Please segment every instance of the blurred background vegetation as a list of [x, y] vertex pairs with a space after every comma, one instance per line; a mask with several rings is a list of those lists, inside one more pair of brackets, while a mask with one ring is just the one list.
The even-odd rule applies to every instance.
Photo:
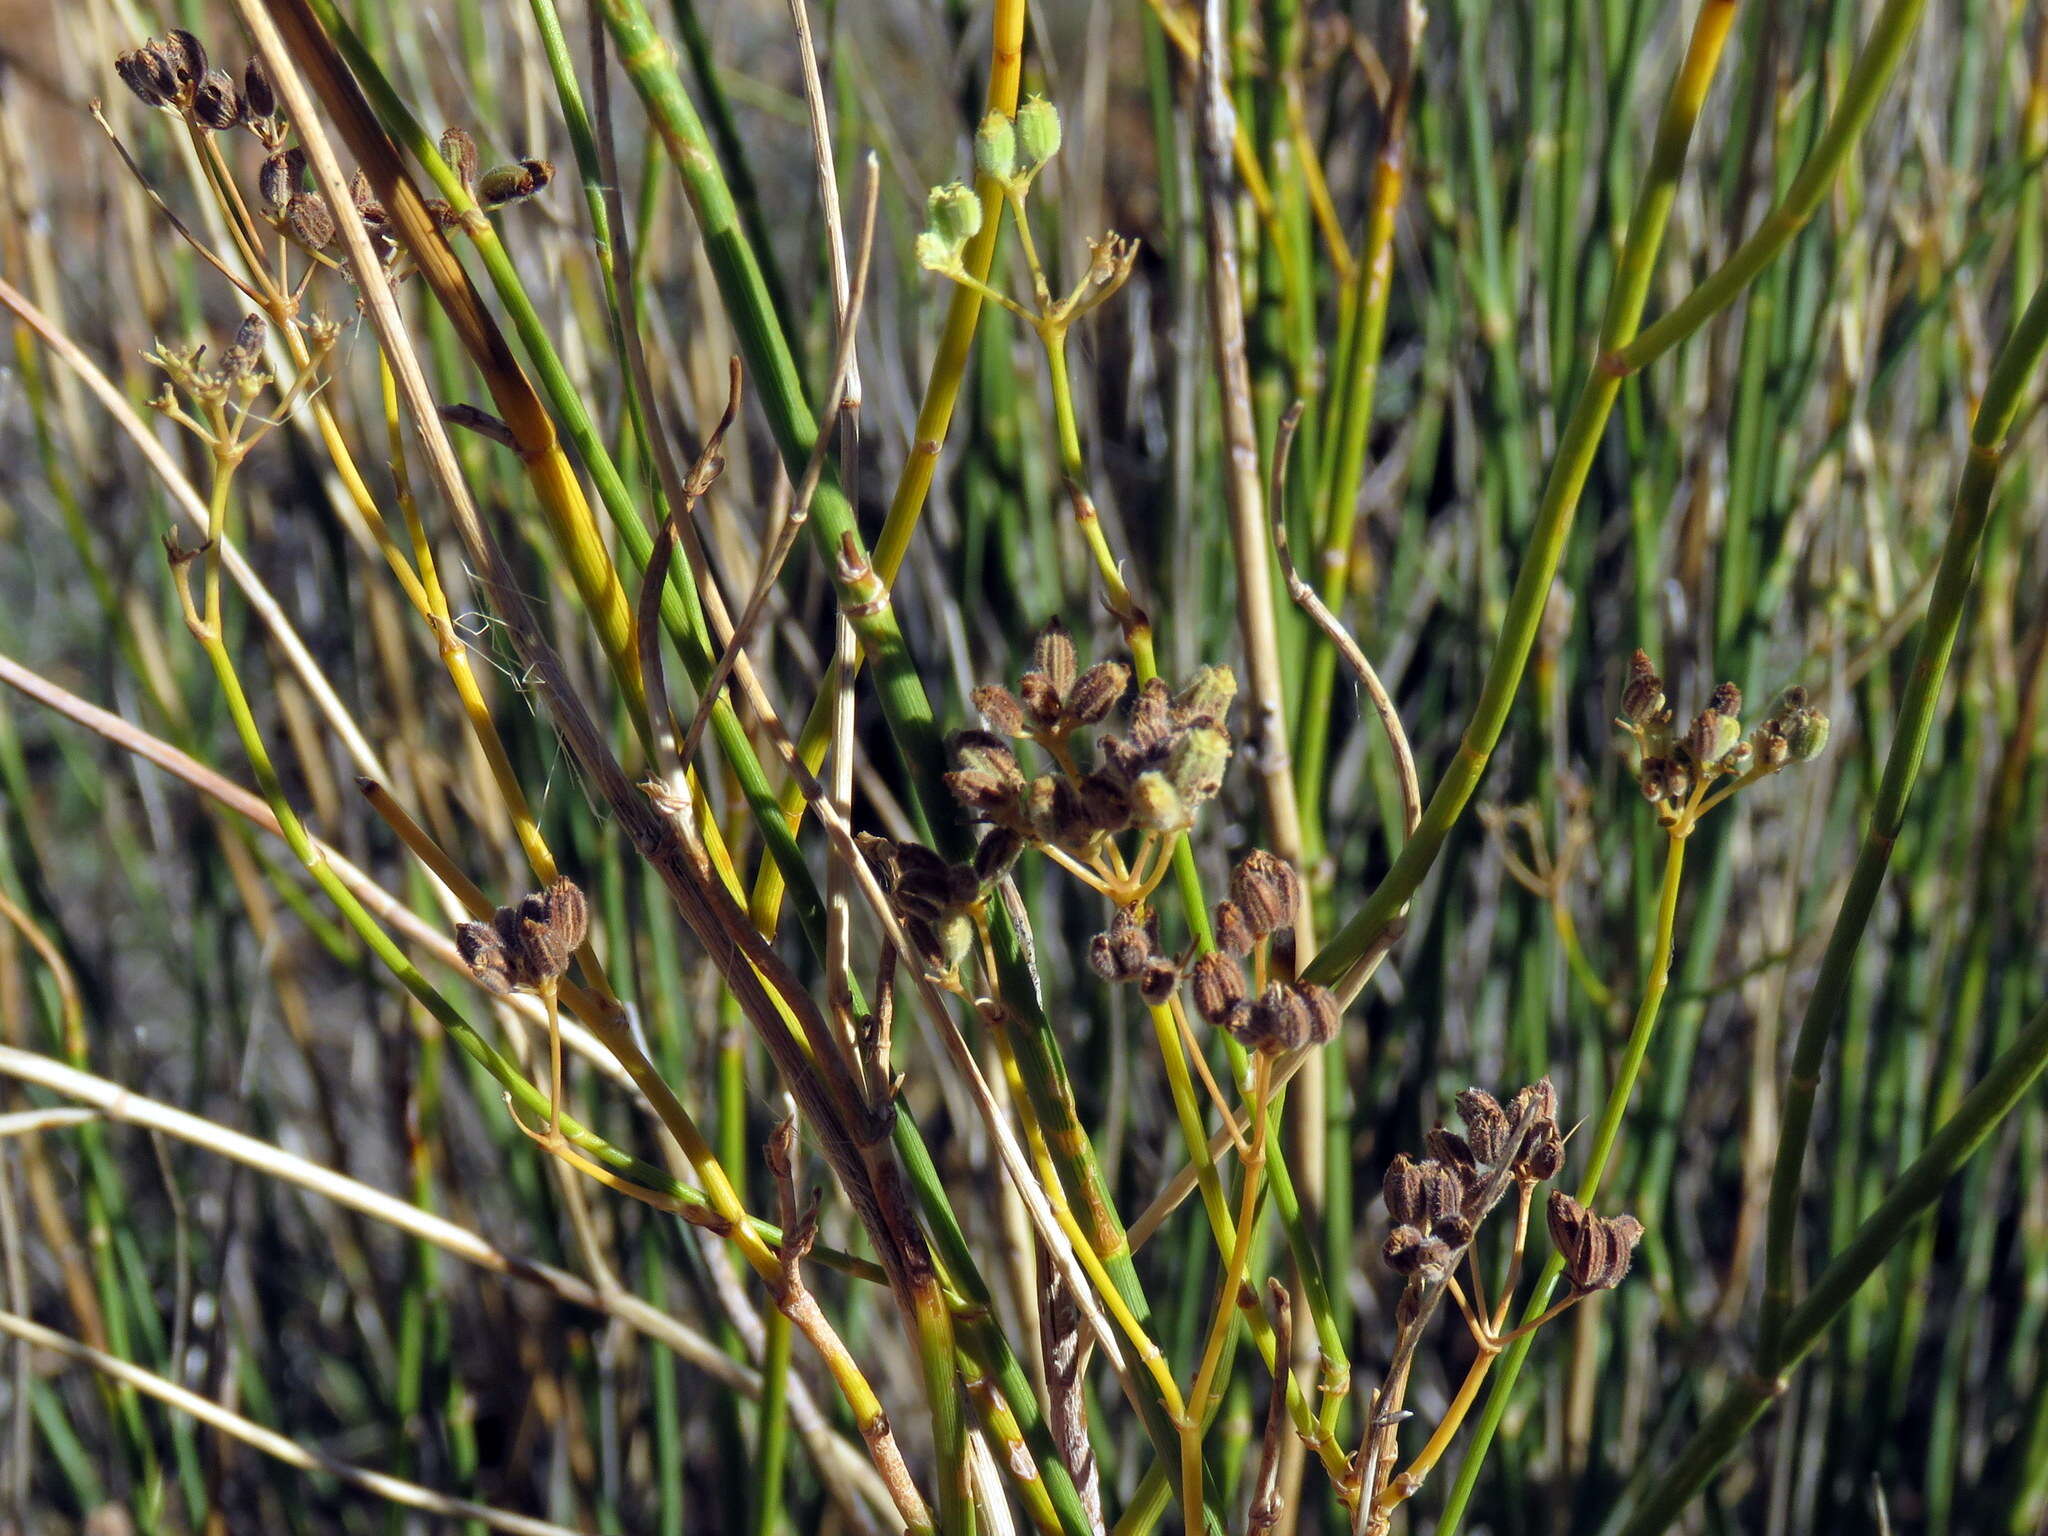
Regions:
[[[1910, 688], [1974, 409], [1993, 358], [2043, 275], [2048, 18], [2022, 0], [1934, 0], [1813, 217], [1730, 308], [1631, 377], [1592, 460], [1533, 654], [1473, 811], [1416, 890], [1405, 932], [1289, 1105], [1288, 1140], [1332, 1309], [1361, 1388], [1386, 1363], [1397, 1284], [1380, 1263], [1379, 1179], [1470, 1083], [1506, 1091], [1548, 1073], [1570, 1127], [1605, 1099], [1654, 954], [1662, 839], [1614, 726], [1629, 656], [1638, 645], [1659, 663], [1681, 720], [1731, 678], [1759, 705], [1797, 683], [1834, 719], [1828, 753], [1745, 794], [1692, 839], [1668, 992], [1602, 1206], [1637, 1213], [1648, 1228], [1636, 1276], [1544, 1331], [1458, 1513], [1466, 1529], [1561, 1536], [1614, 1529], [1730, 1385], [1741, 1385], [1755, 1328], [1787, 1061]], [[796, 1532], [887, 1528], [888, 1509], [833, 1494], [851, 1432], [816, 1359], [769, 1329], [802, 1401], [758, 1401], [765, 1309], [725, 1246], [673, 1216], [567, 1191], [503, 1111], [497, 1087], [370, 955], [279, 841], [49, 705], [48, 685], [101, 707], [238, 783], [252, 782], [205, 653], [188, 641], [158, 536], [183, 514], [83, 377], [25, 323], [0, 359], [0, 1035], [6, 1305], [338, 1459], [584, 1531]], [[1378, 0], [1227, 8], [1246, 158], [1263, 172], [1227, 219], [1243, 249], [1251, 385], [1266, 469], [1292, 401], [1305, 400], [1283, 512], [1304, 568], [1372, 658], [1413, 743], [1425, 793], [1455, 760], [1595, 338], [1692, 7], [1442, 0], [1424, 18]], [[2042, 911], [2048, 477], [2031, 389], [2012, 432], [1926, 755], [1827, 1055], [1792, 1259], [1803, 1278], [1852, 1234], [2048, 994]], [[1087, 239], [1112, 229], [1142, 242], [1128, 284], [1071, 339], [1086, 482], [1132, 597], [1150, 614], [1163, 673], [1244, 664], [1198, 128], [1182, 45], [1197, 12], [1050, 0], [1029, 15], [1025, 88], [1057, 102], [1066, 145], [1031, 193], [1036, 242], [1057, 291], [1086, 271]], [[1764, 1424], [1684, 1516], [1688, 1529], [2022, 1534], [2048, 1529], [2048, 1105], [2032, 1093], [1828, 1331]], [[304, 407], [252, 454], [237, 478], [236, 542], [305, 654], [238, 594], [227, 633], [287, 793], [313, 831], [420, 917], [402, 940], [486, 1037], [545, 1048], [421, 935], [460, 915], [356, 790], [367, 774], [400, 800], [497, 903], [535, 883], [426, 631], [391, 578]], [[651, 504], [656, 474], [630, 411], [610, 283], [630, 287], [656, 396], [685, 462], [711, 432], [744, 349], [698, 223], [625, 72], [607, 76], [629, 268], [603, 266], [544, 28], [555, 8], [505, 0], [340, 0], [428, 135], [468, 131], [487, 164], [546, 157], [556, 178], [492, 217], [575, 394], [632, 496]], [[0, 29], [0, 275], [139, 408], [158, 390], [157, 343], [226, 345], [248, 305], [168, 227], [85, 104], [201, 241], [221, 244], [218, 216], [177, 126], [119, 88], [115, 55], [187, 25], [232, 69], [250, 49], [230, 6], [10, 4]], [[1015, 676], [1039, 625], [1060, 617], [1084, 662], [1126, 652], [1092, 552], [1071, 513], [1044, 352], [1015, 317], [985, 306], [935, 479], [892, 598], [916, 671], [946, 728], [976, 724], [970, 691]], [[861, 201], [862, 156], [878, 157], [877, 228], [859, 335], [858, 527], [872, 541], [914, 442], [952, 289], [913, 255], [928, 187], [971, 174], [988, 75], [990, 8], [951, 0], [815, 0], [811, 15], [849, 227]], [[752, 1208], [773, 1214], [760, 1150], [785, 1103], [718, 970], [564, 747], [414, 462], [452, 611], [538, 825], [590, 897], [594, 941], [642, 1039]], [[299, 1532], [428, 1529], [434, 1522], [259, 1454], [57, 1355], [10, 1348], [0, 1386], [0, 1528]], [[836, 336], [800, 59], [786, 8], [770, 3], [656, 5], [815, 403]], [[1791, 185], [1839, 105], [1876, 6], [1743, 4], [1680, 178], [1647, 318], [1669, 310], [1742, 241]], [[1211, 889], [1270, 834], [1255, 767], [1293, 772], [1317, 932], [1344, 922], [1387, 873], [1402, 832], [1398, 779], [1351, 675], [1281, 592], [1275, 617], [1286, 734], [1234, 772], [1192, 841]], [[1048, 1013], [1116, 1205], [1133, 1219], [1182, 1164], [1187, 1149], [1136, 997], [1096, 983], [1084, 963], [1101, 905], [1044, 864], [1019, 866]], [[983, 1126], [906, 1004], [897, 1064], [999, 1312], [1035, 1357], [1029, 1234]], [[483, 434], [458, 432], [459, 466], [548, 635], [622, 748], [633, 739], [604, 658], [516, 455]], [[132, 1110], [28, 1070], [27, 1055], [175, 1107], [435, 1212], [560, 1280], [496, 1272]], [[737, 612], [773, 539], [785, 476], [754, 379], [699, 520], [710, 564]], [[834, 646], [832, 572], [797, 549], [748, 647], [793, 731]], [[320, 394], [397, 525], [377, 343], [343, 279], [323, 273], [310, 300], [342, 326]], [[933, 1455], [916, 1362], [872, 1286], [807, 1270], [923, 1478]], [[1185, 1373], [1208, 1325], [1219, 1257], [1191, 1202], [1135, 1257], [1168, 1358]], [[863, 699], [853, 798], [860, 827], [903, 835], [917, 824], [882, 712]], [[418, 279], [398, 294], [437, 400], [489, 402], [458, 335]], [[1240, 1529], [1267, 1378], [1239, 1365], [1210, 1444]], [[1111, 1517], [1151, 1462], [1111, 1379], [1088, 1381]], [[619, 1074], [578, 1063], [576, 1106], [620, 1144], [659, 1160], [658, 1132]], [[1471, 1361], [1471, 1340], [1441, 1322], [1425, 1342], [1409, 1406], [1434, 1422]], [[743, 875], [763, 860], [741, 785], [703, 758], [704, 791]], [[1365, 336], [1377, 185], [1388, 266], [1382, 344]], [[558, 45], [582, 91], [594, 89], [585, 8], [565, 5]], [[1428, 1529], [1458, 1479], [1464, 1441], [1401, 1518]], [[1342, 1529], [1343, 1511], [1314, 1476], [1285, 1518]], [[866, 1252], [846, 1201], [827, 1195], [824, 1240]], [[205, 488], [204, 455], [161, 422], [146, 429]], [[1016, 242], [1003, 238], [992, 282], [1027, 296]], [[791, 923], [780, 951], [807, 980], [823, 967]], [[614, 1286], [677, 1328], [601, 1304]]]

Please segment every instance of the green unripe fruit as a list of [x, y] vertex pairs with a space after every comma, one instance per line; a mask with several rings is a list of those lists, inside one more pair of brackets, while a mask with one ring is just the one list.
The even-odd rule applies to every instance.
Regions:
[[975, 136], [974, 147], [975, 161], [978, 173], [1007, 182], [1015, 176], [1017, 168], [1017, 149], [1015, 125], [1009, 117], [998, 111], [991, 111], [983, 120]]
[[929, 231], [954, 248], [973, 238], [982, 228], [983, 216], [981, 201], [970, 188], [958, 181], [932, 189], [928, 196], [927, 210]]
[[1062, 138], [1062, 129], [1057, 109], [1045, 98], [1034, 95], [1018, 110], [1014, 124], [1016, 149], [1019, 168], [1027, 174], [1035, 173], [1060, 150]]
[[1785, 720], [1782, 727], [1791, 757], [1800, 762], [1809, 761], [1820, 755], [1828, 742], [1830, 722], [1826, 715], [1810, 709], [1797, 711]]

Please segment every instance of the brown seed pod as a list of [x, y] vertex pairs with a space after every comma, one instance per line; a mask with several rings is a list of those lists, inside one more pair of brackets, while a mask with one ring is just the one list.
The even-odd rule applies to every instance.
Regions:
[[1093, 726], [1106, 717], [1127, 689], [1130, 679], [1130, 668], [1124, 663], [1114, 660], [1098, 662], [1082, 672], [1065, 698], [1063, 714], [1068, 725]]
[[1511, 1125], [1522, 1120], [1525, 1110], [1533, 1109], [1533, 1123], [1555, 1122], [1558, 1109], [1558, 1102], [1554, 1083], [1546, 1076], [1518, 1090], [1507, 1107], [1507, 1114]]
[[997, 819], [1015, 806], [1019, 790], [993, 773], [962, 769], [946, 773], [942, 778], [948, 790], [963, 808], [982, 818]]
[[1146, 682], [1133, 698], [1128, 711], [1128, 733], [1131, 743], [1143, 751], [1166, 743], [1173, 729], [1169, 692], [1163, 680], [1155, 677]]
[[305, 152], [297, 146], [268, 155], [259, 171], [258, 188], [263, 201], [274, 208], [282, 206], [300, 189], [305, 161]]
[[1475, 1226], [1472, 1219], [1463, 1214], [1457, 1214], [1440, 1220], [1431, 1227], [1431, 1234], [1452, 1249], [1461, 1249], [1469, 1245], [1475, 1233]]
[[245, 117], [245, 107], [232, 77], [223, 69], [208, 70], [195, 89], [192, 107], [192, 118], [200, 126], [212, 131], [228, 131], [239, 125]]
[[1039, 727], [1049, 730], [1057, 725], [1062, 715], [1062, 698], [1059, 690], [1046, 674], [1037, 670], [1028, 670], [1019, 679], [1019, 693], [1022, 704]]
[[884, 892], [893, 892], [900, 870], [897, 846], [892, 839], [869, 833], [855, 833], [855, 844], [868, 862]]
[[973, 866], [976, 877], [982, 885], [992, 884], [1008, 871], [1023, 849], [1023, 840], [1020, 834], [1009, 828], [997, 827], [991, 829], [976, 848]]
[[1565, 1160], [1564, 1145], [1554, 1122], [1541, 1122], [1531, 1131], [1513, 1168], [1514, 1177], [1526, 1183], [1544, 1182], [1554, 1178], [1562, 1171]]
[[1724, 681], [1715, 688], [1710, 696], [1708, 707], [1722, 715], [1730, 717], [1739, 716], [1742, 706], [1742, 696], [1739, 688], [1731, 681]]
[[1020, 737], [1029, 733], [1023, 704], [1006, 688], [996, 683], [974, 688], [971, 697], [974, 705], [992, 731], [1008, 737]]
[[1383, 1245], [1381, 1255], [1384, 1262], [1397, 1274], [1412, 1275], [1420, 1268], [1423, 1257], [1424, 1234], [1415, 1226], [1403, 1224], [1392, 1229]]
[[267, 327], [262, 315], [252, 312], [246, 316], [238, 328], [235, 340], [223, 353], [220, 366], [222, 374], [231, 379], [244, 377], [260, 365]]
[[298, 192], [292, 194], [284, 203], [283, 220], [292, 237], [308, 249], [319, 250], [331, 244], [337, 233], [334, 217], [325, 200], [317, 193]]
[[497, 934], [491, 925], [483, 922], [462, 922], [456, 928], [456, 943], [459, 955], [477, 983], [496, 995], [509, 995], [516, 987], [509, 958]]
[[1654, 723], [1663, 711], [1665, 699], [1663, 682], [1645, 651], [1637, 648], [1631, 659], [1629, 680], [1624, 687], [1621, 699], [1621, 710], [1624, 717], [1639, 728]]
[[1422, 1177], [1419, 1165], [1404, 1152], [1396, 1155], [1383, 1177], [1382, 1192], [1390, 1219], [1397, 1224], [1414, 1224], [1423, 1220], [1425, 1212]]
[[1057, 618], [1049, 620], [1035, 638], [1033, 649], [1034, 669], [1047, 679], [1053, 691], [1062, 702], [1068, 699], [1074, 690], [1078, 675], [1078, 654], [1071, 635]]
[[181, 85], [188, 89], [195, 88], [208, 71], [208, 60], [206, 51], [195, 35], [183, 29], [171, 29], [158, 47], [162, 47]]
[[1427, 1159], [1416, 1165], [1420, 1184], [1421, 1219], [1432, 1226], [1462, 1212], [1464, 1186], [1455, 1171], [1436, 1159]]
[[1221, 950], [1234, 956], [1242, 957], [1251, 953], [1257, 942], [1257, 937], [1241, 909], [1234, 901], [1224, 900], [1217, 903], [1213, 911], [1212, 924], [1216, 943]]
[[1098, 771], [1083, 776], [1075, 787], [1081, 810], [1088, 824], [1094, 831], [1113, 834], [1130, 826], [1131, 808], [1128, 794], [1112, 775]]
[[1236, 960], [1222, 951], [1213, 951], [1196, 958], [1189, 971], [1190, 992], [1198, 1013], [1211, 1025], [1221, 1025], [1230, 1014], [1233, 1006], [1246, 998], [1246, 988], [1242, 971]]
[[118, 54], [114, 65], [117, 76], [146, 106], [157, 108], [166, 107], [177, 91], [177, 81], [170, 61], [160, 49], [153, 45]]
[[244, 66], [242, 84], [243, 96], [248, 116], [256, 118], [270, 118], [276, 116], [277, 106], [274, 89], [269, 79], [266, 67], [259, 56], [251, 56]]
[[1476, 1087], [1470, 1087], [1457, 1095], [1455, 1102], [1459, 1115], [1466, 1127], [1467, 1140], [1477, 1161], [1485, 1167], [1496, 1167], [1505, 1153], [1511, 1126], [1507, 1113], [1492, 1095]]
[[[1297, 982], [1293, 989], [1301, 998], [1308, 1010], [1310, 1021], [1308, 1045], [1323, 1045], [1334, 1039], [1341, 1025], [1342, 1009], [1334, 994], [1319, 984], [1308, 982]], [[1291, 958], [1287, 968], [1292, 969]]]
[[1552, 1191], [1545, 1214], [1552, 1241], [1564, 1263], [1565, 1274], [1577, 1291], [1586, 1292], [1614, 1288], [1627, 1274], [1634, 1250], [1644, 1231], [1639, 1221], [1628, 1215], [1610, 1219], [1599, 1217], [1562, 1191]]
[[963, 769], [986, 771], [995, 775], [1013, 789], [1021, 789], [1026, 781], [1014, 753], [1005, 738], [990, 731], [978, 730], [963, 730], [953, 734], [949, 744], [956, 764]]
[[1149, 959], [1138, 977], [1140, 993], [1147, 1005], [1162, 1006], [1169, 1000], [1178, 986], [1180, 978], [1179, 968], [1169, 959], [1156, 955]]
[[1269, 985], [1252, 1006], [1250, 1028], [1253, 1036], [1243, 1041], [1249, 1046], [1275, 1054], [1298, 1049], [1307, 1043], [1313, 1021], [1306, 1003], [1297, 992], [1276, 982]]
[[1254, 933], [1263, 938], [1279, 928], [1293, 924], [1298, 907], [1300, 888], [1299, 877], [1286, 861], [1263, 849], [1254, 849], [1230, 872], [1231, 897], [1243, 912]]

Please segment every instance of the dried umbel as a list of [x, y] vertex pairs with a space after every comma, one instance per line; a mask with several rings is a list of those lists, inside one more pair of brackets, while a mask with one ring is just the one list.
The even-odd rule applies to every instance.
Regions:
[[[1733, 682], [1721, 682], [1682, 732], [1674, 732], [1662, 681], [1644, 651], [1634, 653], [1617, 723], [1633, 737], [1638, 751], [1636, 777], [1643, 796], [1658, 809], [1661, 822], [1675, 837], [1688, 834], [1698, 818], [1736, 789], [1798, 761], [1808, 761], [1824, 748], [1828, 734], [1828, 718], [1809, 706], [1804, 689], [1793, 687], [1780, 696], [1766, 720], [1746, 740], [1743, 733], [1741, 691]], [[1713, 781], [1730, 775], [1733, 780], [1716, 791]]]
[[476, 981], [487, 990], [502, 995], [522, 990], [539, 992], [550, 987], [563, 974], [587, 935], [588, 911], [584, 895], [573, 881], [560, 876], [543, 891], [527, 894], [515, 904], [497, 909], [489, 922], [466, 922], [457, 926], [457, 950]]
[[1383, 1254], [1389, 1265], [1404, 1276], [1432, 1278], [1433, 1243], [1446, 1245], [1453, 1262], [1511, 1187], [1520, 1187], [1519, 1208], [1526, 1216], [1534, 1184], [1555, 1176], [1563, 1167], [1563, 1143], [1556, 1124], [1557, 1102], [1554, 1088], [1547, 1077], [1518, 1091], [1505, 1106], [1492, 1094], [1473, 1086], [1457, 1095], [1455, 1105], [1466, 1130], [1461, 1135], [1438, 1124], [1425, 1135], [1428, 1157], [1419, 1162], [1398, 1154], [1386, 1173], [1382, 1188], [1392, 1229]]
[[1614, 1288], [1627, 1275], [1635, 1247], [1645, 1231], [1638, 1219], [1628, 1215], [1611, 1218], [1600, 1217], [1560, 1190], [1550, 1194], [1546, 1215], [1552, 1241], [1564, 1263], [1564, 1273], [1576, 1292], [1585, 1293]]

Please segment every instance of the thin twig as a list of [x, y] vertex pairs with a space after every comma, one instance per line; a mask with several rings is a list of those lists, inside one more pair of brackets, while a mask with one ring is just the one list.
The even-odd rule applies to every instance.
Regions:
[[1402, 723], [1391, 699], [1361, 647], [1308, 582], [1299, 575], [1292, 557], [1286, 526], [1284, 490], [1290, 450], [1305, 406], [1298, 399], [1281, 418], [1276, 438], [1269, 512], [1274, 545], [1291, 597], [1318, 626], [1359, 680], [1388, 738], [1402, 798], [1404, 837], [1413, 833], [1421, 818], [1422, 802], [1416, 765]]

